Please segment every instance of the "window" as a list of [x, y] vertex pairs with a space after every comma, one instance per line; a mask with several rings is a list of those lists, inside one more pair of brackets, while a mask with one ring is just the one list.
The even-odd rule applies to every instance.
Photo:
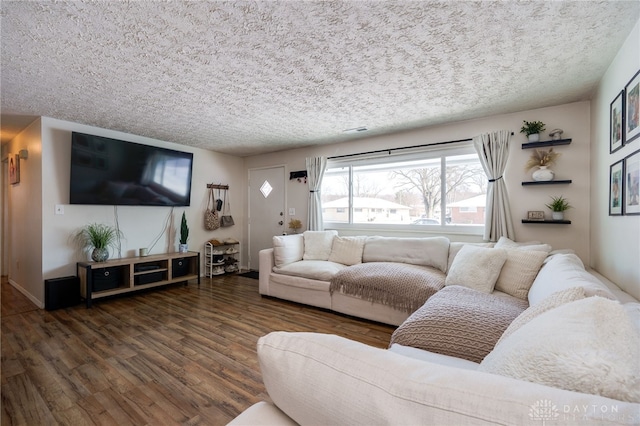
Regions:
[[435, 149], [431, 147], [406, 153], [364, 158], [353, 157], [331, 160], [324, 175], [321, 191], [325, 224], [368, 224], [400, 225], [423, 229], [429, 226], [474, 226], [480, 229], [484, 226], [484, 218], [487, 178], [470, 141], [450, 147]]

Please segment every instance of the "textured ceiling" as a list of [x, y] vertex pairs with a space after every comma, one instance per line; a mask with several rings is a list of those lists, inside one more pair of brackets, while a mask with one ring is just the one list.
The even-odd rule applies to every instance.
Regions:
[[[592, 2], [351, 1], [339, 2], [295, 1], [164, 2], [78, 1], [1, 1], [1, 98], [3, 138], [9, 137], [14, 119], [42, 115], [242, 156], [350, 139], [454, 121], [589, 99], [592, 91], [640, 16], [640, 1]], [[349, 135], [342, 130], [366, 125], [368, 132]]]

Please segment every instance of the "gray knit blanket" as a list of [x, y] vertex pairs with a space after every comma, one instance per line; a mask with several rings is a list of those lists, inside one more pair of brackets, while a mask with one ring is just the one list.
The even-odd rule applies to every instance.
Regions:
[[338, 291], [344, 294], [359, 297], [365, 300], [390, 306], [396, 309], [411, 313], [424, 304], [428, 298], [444, 287], [445, 279], [445, 273], [435, 268], [402, 263], [386, 262], [371, 262], [351, 266], [336, 273], [330, 282], [330, 292]]

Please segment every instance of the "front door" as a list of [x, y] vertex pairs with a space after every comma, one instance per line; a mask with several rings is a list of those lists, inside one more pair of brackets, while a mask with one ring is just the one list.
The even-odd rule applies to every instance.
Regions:
[[285, 181], [284, 165], [278, 167], [249, 170], [249, 216], [248, 220], [249, 252], [248, 267], [252, 270], [259, 270], [259, 251], [273, 246], [272, 240], [273, 236], [282, 235], [285, 229], [285, 197], [284, 193]]

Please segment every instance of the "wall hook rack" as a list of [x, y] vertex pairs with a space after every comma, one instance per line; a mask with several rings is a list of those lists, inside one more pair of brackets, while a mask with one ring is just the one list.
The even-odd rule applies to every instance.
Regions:
[[217, 184], [213, 184], [213, 183], [211, 184], [207, 184], [207, 188], [209, 189], [213, 188], [214, 189], [228, 190], [229, 189], [229, 185]]

